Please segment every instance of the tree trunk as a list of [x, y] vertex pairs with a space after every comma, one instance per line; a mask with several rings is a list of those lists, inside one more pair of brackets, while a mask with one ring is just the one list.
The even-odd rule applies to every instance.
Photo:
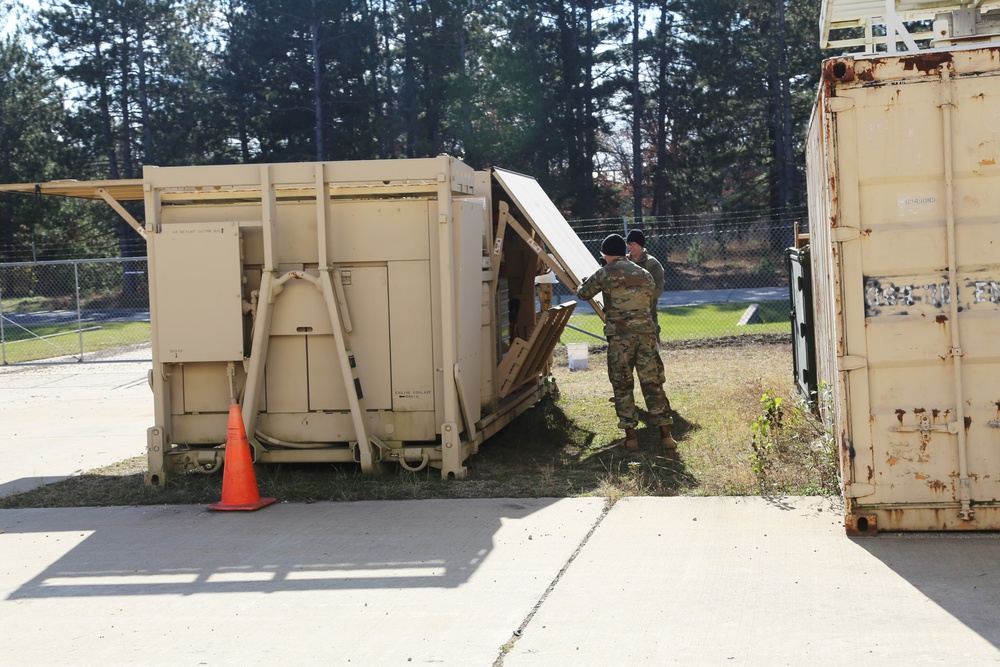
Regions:
[[315, 127], [314, 134], [316, 162], [325, 160], [324, 139], [324, 118], [322, 97], [323, 67], [323, 59], [321, 51], [321, 40], [320, 33], [322, 25], [318, 7], [318, 0], [311, 0], [310, 28], [313, 83], [313, 107]]
[[632, 104], [633, 108], [632, 127], [633, 173], [633, 214], [636, 222], [640, 222], [643, 214], [642, 192], [643, 170], [641, 128], [642, 104], [639, 76], [640, 72], [639, 33], [640, 11], [640, 0], [633, 0], [631, 65], [632, 73]]

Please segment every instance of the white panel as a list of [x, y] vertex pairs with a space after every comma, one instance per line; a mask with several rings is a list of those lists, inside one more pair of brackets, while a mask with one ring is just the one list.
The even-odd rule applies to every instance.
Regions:
[[[576, 289], [583, 280], [593, 274], [599, 267], [596, 259], [582, 242], [534, 178], [501, 169], [494, 169], [494, 176], [512, 198], [523, 215], [527, 217], [527, 222], [537, 231], [547, 247], [557, 259], [575, 284], [567, 285], [572, 291]], [[595, 300], [602, 303], [602, 295], [596, 295]]]

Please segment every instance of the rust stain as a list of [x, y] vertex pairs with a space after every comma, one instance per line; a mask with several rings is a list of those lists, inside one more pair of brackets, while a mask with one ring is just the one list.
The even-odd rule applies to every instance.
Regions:
[[996, 164], [996, 160], [994, 159], [984, 159], [986, 160], [982, 160], [978, 163], [982, 166], [991, 166]]
[[936, 408], [932, 410], [932, 420], [935, 422], [940, 414], [940, 410]]
[[946, 315], [940, 314], [935, 317], [935, 322], [939, 324], [943, 324], [948, 321], [949, 318]]
[[915, 415], [920, 415], [926, 412], [926, 408], [914, 408], [913, 412], [914, 412]]
[[871, 466], [867, 466], [867, 470], [868, 473], [867, 478], [870, 483], [873, 479], [873, 470]]
[[823, 63], [823, 70], [822, 72], [824, 81], [828, 83], [853, 81], [855, 77], [855, 70], [854, 63], [850, 61], [841, 59], [837, 60], [831, 60]]
[[972, 420], [971, 416], [965, 416], [964, 421], [965, 430], [968, 431], [970, 428], [972, 421]]
[[951, 52], [944, 51], [940, 52], [930, 52], [918, 53], [911, 57], [901, 59], [901, 63], [904, 69], [927, 73], [936, 73], [939, 67], [943, 64], [952, 62], [953, 57]]
[[928, 479], [928, 476], [924, 474], [920, 473], [915, 473], [915, 478], [919, 480], [924, 480]]
[[938, 480], [932, 480], [927, 483], [927, 486], [933, 491], [939, 492], [943, 492], [947, 490], [947, 486]]
[[895, 412], [898, 421], [901, 426], [903, 422], [903, 417], [906, 413], [906, 411], [901, 409], [896, 409]]
[[898, 458], [890, 454], [887, 459], [887, 463], [891, 466], [895, 465], [899, 460]]

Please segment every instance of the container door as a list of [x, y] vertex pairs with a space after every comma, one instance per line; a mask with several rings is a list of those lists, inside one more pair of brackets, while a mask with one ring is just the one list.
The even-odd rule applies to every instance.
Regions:
[[[995, 350], [1000, 327], [1000, 244], [996, 240], [1000, 188], [995, 119], [1000, 119], [1000, 87], [997, 76], [964, 76], [946, 85], [939, 76], [930, 75], [896, 84], [839, 91], [835, 104], [838, 216], [832, 233], [834, 264], [842, 311], [837, 329], [843, 341], [838, 363], [841, 379], [840, 393], [848, 412], [846, 440], [858, 492], [854, 505], [887, 508], [913, 506], [956, 508], [964, 492], [975, 503], [994, 503], [1000, 495], [1000, 357]], [[952, 94], [949, 142], [941, 99]], [[895, 526], [908, 529], [943, 528], [925, 514], [921, 525]]]
[[813, 306], [810, 261], [810, 252], [808, 246], [802, 249], [789, 248], [786, 253], [790, 282], [790, 291], [792, 299], [792, 307], [790, 315], [792, 326], [793, 365], [796, 384], [802, 398], [814, 405], [817, 399], [817, 386], [813, 326]]

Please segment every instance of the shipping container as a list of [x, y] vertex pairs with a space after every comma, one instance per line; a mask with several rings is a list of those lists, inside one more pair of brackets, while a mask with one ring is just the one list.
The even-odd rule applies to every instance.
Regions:
[[821, 85], [809, 129], [807, 150], [817, 383], [821, 411], [832, 427], [839, 451], [848, 533], [867, 534], [882, 530], [991, 530], [1000, 528], [1000, 150], [1000, 47], [989, 47], [836, 57], [823, 62]]
[[[465, 477], [467, 460], [479, 445], [550, 392], [552, 352], [576, 302], [549, 307], [552, 276], [573, 289], [599, 265], [534, 179], [502, 169], [475, 171], [457, 159], [442, 156], [427, 159], [182, 167], [145, 167], [142, 180], [95, 182], [59, 182], [5, 186], [4, 190], [104, 199], [146, 239], [148, 254], [154, 420], [147, 433], [148, 483], [160, 487], [179, 472], [218, 470], [224, 458], [229, 407], [238, 404], [256, 462], [353, 462], [371, 474], [390, 464], [413, 470], [439, 468], [443, 477]], [[145, 203], [142, 224], [121, 204], [131, 200]], [[603, 316], [600, 295], [590, 303]]]

